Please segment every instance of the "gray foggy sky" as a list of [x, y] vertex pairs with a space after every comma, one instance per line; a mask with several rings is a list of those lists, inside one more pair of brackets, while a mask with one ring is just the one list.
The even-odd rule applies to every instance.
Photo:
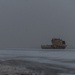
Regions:
[[55, 37], [61, 38], [67, 42], [68, 48], [75, 48], [75, 40], [74, 42], [75, 38], [75, 0], [0, 0], [0, 48], [39, 48], [41, 44], [51, 44], [51, 40], [54, 36]]

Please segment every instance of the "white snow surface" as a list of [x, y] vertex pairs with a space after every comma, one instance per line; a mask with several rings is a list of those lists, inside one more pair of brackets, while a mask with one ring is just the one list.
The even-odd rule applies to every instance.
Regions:
[[58, 49], [60, 50], [56, 49], [58, 50], [54, 49], [56, 50], [50, 49], [47, 50], [47, 49], [42, 50], [44, 49], [18, 49], [20, 50], [17, 49], [15, 50], [0, 50], [0, 60], [3, 60], [1, 61], [11, 59], [16, 59], [17, 60], [18, 59], [23, 60], [34, 61], [42, 63], [52, 64], [66, 66], [66, 67], [75, 69], [75, 49]]

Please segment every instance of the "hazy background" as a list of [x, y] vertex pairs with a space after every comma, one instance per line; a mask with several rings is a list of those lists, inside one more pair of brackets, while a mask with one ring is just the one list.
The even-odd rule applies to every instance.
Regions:
[[0, 49], [3, 48], [40, 48], [40, 45], [43, 44], [51, 44], [51, 39], [55, 37], [57, 38], [61, 38], [67, 42], [68, 48], [75, 48], [75, 0], [0, 0]]

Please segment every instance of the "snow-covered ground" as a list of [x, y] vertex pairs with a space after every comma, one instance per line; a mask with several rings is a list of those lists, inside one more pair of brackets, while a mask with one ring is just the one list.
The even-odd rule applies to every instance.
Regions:
[[[75, 50], [73, 49], [66, 49], [62, 50], [64, 49], [58, 50], [54, 49], [56, 50], [49, 50], [43, 49], [45, 50], [41, 49], [27, 49], [19, 50], [15, 49], [17, 50], [0, 50], [0, 60], [4, 61], [5, 60], [11, 59], [14, 60], [12, 59], [20, 60], [24, 60], [38, 62], [47, 64], [58, 65], [56, 66], [52, 66], [49, 68], [53, 68], [59, 70], [60, 70], [64, 68], [66, 68], [63, 70], [68, 70], [66, 69], [71, 70], [70, 73], [75, 73]], [[66, 75], [68, 74], [63, 74]]]

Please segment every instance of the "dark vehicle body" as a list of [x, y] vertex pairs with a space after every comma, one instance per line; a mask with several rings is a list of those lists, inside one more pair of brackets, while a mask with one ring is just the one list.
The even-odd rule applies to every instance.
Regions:
[[41, 45], [41, 48], [44, 49], [65, 49], [67, 45], [66, 45], [65, 41], [64, 41], [61, 39], [55, 38], [51, 40], [52, 44], [53, 45]]

